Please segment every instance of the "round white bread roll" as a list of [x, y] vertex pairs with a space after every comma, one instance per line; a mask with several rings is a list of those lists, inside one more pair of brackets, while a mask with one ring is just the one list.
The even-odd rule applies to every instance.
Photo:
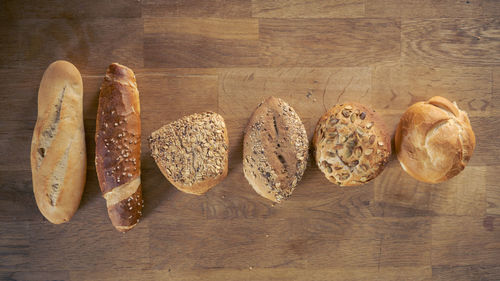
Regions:
[[435, 96], [427, 101], [416, 103], [409, 107], [401, 118], [395, 134], [395, 147], [398, 159], [402, 167], [406, 172], [419, 181], [431, 183], [439, 183], [454, 177], [464, 169], [472, 154], [475, 147], [475, 137], [467, 113], [459, 109], [456, 104], [440, 96]]

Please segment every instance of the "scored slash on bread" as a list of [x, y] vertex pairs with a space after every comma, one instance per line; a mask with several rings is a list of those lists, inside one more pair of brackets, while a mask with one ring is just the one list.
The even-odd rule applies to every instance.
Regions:
[[423, 182], [436, 183], [447, 180], [455, 176], [463, 170], [471, 157], [475, 146], [475, 136], [473, 132], [466, 112], [459, 109], [457, 105], [440, 96], [436, 96], [424, 102], [418, 102], [409, 107], [402, 117], [396, 130], [395, 139], [395, 147], [398, 159], [403, 169], [414, 178]]
[[319, 168], [325, 175], [329, 181], [342, 186], [351, 186], [363, 184], [373, 179], [381, 173], [389, 159], [391, 152], [391, 144], [389, 135], [382, 120], [372, 109], [360, 104], [351, 102], [334, 106], [321, 117], [316, 127], [313, 139], [315, 160]]
[[83, 116], [83, 89], [81, 76], [77, 68], [72, 64], [66, 61], [56, 61], [47, 68], [43, 75], [38, 93], [38, 113], [31, 146], [31, 165], [33, 185], [33, 189], [37, 205], [42, 214], [52, 223], [57, 224], [69, 221], [78, 208], [84, 188], [86, 177], [86, 153]]
[[114, 227], [121, 232], [128, 231], [138, 223], [142, 215], [143, 201], [140, 175], [141, 171], [140, 159], [141, 149], [141, 127], [139, 94], [134, 73], [131, 69], [113, 62], [108, 68], [100, 90], [95, 140], [96, 144], [96, 169], [100, 187], [107, 204], [108, 214]]
[[212, 112], [204, 112], [186, 116], [178, 120], [165, 125], [152, 133], [148, 140], [152, 155], [156, 163], [165, 177], [177, 188], [182, 191], [190, 194], [201, 195], [219, 183], [227, 176], [228, 168], [228, 146], [229, 144], [227, 130], [224, 120], [219, 114]]
[[271, 97], [258, 106], [251, 117], [245, 131], [243, 150], [243, 168], [245, 177], [256, 192], [263, 197], [276, 202], [280, 202], [290, 197], [297, 184], [301, 179], [307, 166], [308, 152], [308, 140], [304, 125], [293, 108], [279, 98]]

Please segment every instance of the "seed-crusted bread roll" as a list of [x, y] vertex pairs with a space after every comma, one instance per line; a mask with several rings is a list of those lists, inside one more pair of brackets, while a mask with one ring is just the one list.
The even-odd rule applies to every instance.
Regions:
[[131, 69], [117, 63], [113, 63], [108, 68], [100, 90], [95, 140], [96, 144], [96, 154], [95, 163], [100, 187], [106, 202], [109, 216], [113, 225], [118, 231], [125, 232], [134, 227], [142, 216], [143, 200], [140, 174], [141, 170], [140, 156], [141, 152], [141, 127], [139, 94], [134, 73]]
[[315, 160], [320, 170], [324, 173], [328, 180], [342, 186], [352, 186], [365, 183], [373, 179], [381, 173], [389, 159], [391, 152], [391, 144], [390, 137], [382, 120], [372, 109], [358, 103], [348, 102], [333, 107], [322, 116], [318, 122], [313, 139]]
[[223, 117], [216, 113], [212, 112], [205, 112], [203, 113], [190, 115], [168, 124], [153, 132], [148, 140], [153, 158], [163, 174], [175, 187], [184, 192], [197, 195], [203, 194], [219, 183], [227, 176], [228, 168], [228, 146], [229, 144], [227, 130]]
[[300, 118], [293, 108], [279, 98], [271, 97], [258, 106], [251, 117], [245, 131], [243, 150], [243, 168], [245, 177], [256, 192], [263, 197], [278, 203], [290, 197], [297, 184], [301, 179], [307, 166], [308, 152], [308, 140], [305, 128]]
[[403, 169], [417, 180], [432, 183], [442, 182], [455, 176], [463, 170], [471, 157], [475, 146], [475, 137], [467, 113], [459, 109], [457, 105], [442, 97], [436, 96], [424, 102], [418, 102], [409, 107], [401, 118], [395, 134], [395, 147], [398, 159]]
[[38, 93], [38, 113], [31, 146], [31, 165], [34, 195], [39, 209], [45, 218], [55, 224], [63, 223], [69, 221], [78, 208], [84, 188], [86, 177], [86, 153], [83, 117], [83, 89], [81, 75], [74, 65], [66, 61], [56, 61], [47, 68], [41, 81]]

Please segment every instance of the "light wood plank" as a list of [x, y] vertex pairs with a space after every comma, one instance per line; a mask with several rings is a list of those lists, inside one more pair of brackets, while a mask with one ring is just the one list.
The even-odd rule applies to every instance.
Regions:
[[[315, 219], [301, 218], [283, 220], [278, 217], [266, 220], [256, 219], [225, 220], [223, 224], [220, 220], [186, 219], [169, 220], [163, 224], [150, 225], [150, 240], [153, 246], [150, 250], [152, 255], [158, 257], [152, 261], [153, 268], [178, 270], [195, 269], [228, 268], [240, 269], [249, 267], [264, 268], [292, 267], [297, 268], [325, 268], [352, 267], [361, 265], [372, 267], [385, 266], [391, 264], [404, 266], [409, 265], [421, 266], [430, 265], [430, 226], [428, 218], [418, 218], [409, 220], [393, 219], [361, 219], [349, 225], [332, 218]], [[407, 245], [407, 250], [396, 251], [392, 246], [399, 243]], [[179, 241], [187, 241], [193, 241], [189, 248]], [[326, 258], [330, 253], [336, 253], [334, 259]], [[160, 243], [160, 241], [169, 241], [169, 243]]]
[[[257, 19], [231, 19], [183, 18], [177, 23], [177, 19], [153, 17], [144, 19], [145, 36], [144, 41], [144, 63], [146, 67], [228, 67], [242, 65], [258, 65], [259, 49], [258, 33], [259, 27]], [[225, 29], [218, 30], [222, 27], [230, 27]], [[189, 31], [183, 34], [182, 30]]]
[[440, 280], [444, 281], [449, 280], [462, 281], [468, 281], [472, 280], [476, 281], [483, 280], [500, 280], [500, 266], [482, 265], [467, 265], [465, 266], [437, 266], [432, 268], [432, 280]]
[[294, 0], [275, 1], [253, 0], [252, 3], [252, 16], [260, 18], [356, 18], [363, 17], [365, 13], [365, 4], [363, 0], [346, 0], [324, 1]]
[[466, 217], [437, 217], [432, 220], [432, 262], [433, 266], [448, 265], [456, 265], [465, 266], [473, 264], [492, 265], [498, 265], [498, 253], [500, 249], [500, 220], [496, 218], [489, 219]]
[[327, 67], [350, 66], [362, 66], [399, 61], [400, 53], [400, 22], [396, 19], [260, 19], [261, 58], [263, 66], [304, 66]]
[[486, 197], [487, 207], [486, 211], [487, 215], [496, 216], [500, 216], [500, 191], [498, 179], [496, 172], [497, 167], [488, 167], [487, 170], [488, 171], [487, 176]]
[[472, 0], [468, 1], [456, 0], [446, 0], [442, 1], [426, 0], [419, 1], [405, 0], [400, 1], [384, 0], [366, 0], [365, 16], [370, 17], [391, 17], [414, 18], [463, 18], [480, 17], [484, 14], [481, 0]]
[[[431, 216], [444, 215], [471, 216], [482, 217], [486, 212], [486, 197], [488, 168], [483, 166], [468, 166], [457, 176], [445, 182], [438, 184], [428, 184], [419, 182], [412, 178], [401, 169], [397, 161], [393, 161], [380, 177], [382, 178], [375, 182], [375, 201], [390, 205], [381, 207], [389, 207], [383, 208], [382, 216], [392, 216], [392, 211], [390, 207], [398, 206], [413, 212]], [[396, 208], [395, 211], [396, 216], [399, 216], [401, 210]]]
[[375, 97], [370, 100], [375, 107], [391, 110], [397, 110], [404, 111], [415, 102], [424, 101], [436, 95], [440, 95], [456, 102], [460, 109], [464, 110], [471, 116], [487, 116], [500, 114], [500, 101], [492, 91], [493, 86], [492, 79], [493, 68], [489, 67], [430, 67], [419, 64], [372, 67], [372, 85], [369, 97]]
[[[149, 230], [147, 222], [142, 221], [131, 231], [125, 234], [116, 231], [106, 215], [105, 204], [103, 200], [103, 214], [95, 217], [89, 216], [74, 220], [70, 223], [59, 225], [53, 225], [48, 222], [35, 222], [29, 223], [29, 236], [30, 242], [29, 267], [24, 270], [37, 271], [49, 271], [54, 269], [63, 270], [113, 270], [128, 269], [132, 265], [136, 270], [148, 268], [150, 263], [149, 247]], [[88, 249], [96, 249], [91, 251]]]
[[499, 33], [500, 25], [499, 20], [495, 18], [482, 18], [480, 19], [435, 19], [431, 20], [425, 19], [403, 20], [402, 25], [401, 43], [402, 61], [406, 63], [423, 64], [436, 67], [451, 66], [498, 66], [500, 63], [500, 59], [497, 53], [500, 48]]
[[341, 281], [345, 281], [366, 280], [367, 277], [371, 280], [382, 281], [400, 280], [417, 281], [431, 280], [431, 267], [364, 267], [340, 268], [318, 269], [311, 270], [299, 268], [262, 268], [250, 267], [243, 269], [226, 269], [222, 268], [218, 269], [192, 270], [148, 270], [144, 272], [130, 271], [121, 271], [123, 272], [109, 271], [90, 272], [84, 271], [74, 271], [70, 272], [71, 280], [94, 280], [98, 278], [101, 280], [117, 280], [117, 274], [126, 274], [129, 280], [142, 280], [146, 279], [155, 280], [197, 281], [224, 280], [240, 280], [244, 281], [257, 280], [264, 280], [277, 281], [282, 280], [299, 281], [325, 281], [334, 279]]
[[[219, 111], [235, 119], [248, 119], [259, 103], [269, 96], [281, 97], [295, 109], [304, 122], [308, 122], [306, 128], [311, 137], [317, 121], [324, 111], [339, 102], [350, 100], [359, 101], [365, 98], [370, 89], [371, 75], [369, 68], [363, 67], [355, 67], [351, 68], [248, 68], [223, 70], [219, 74]], [[235, 104], [235, 99], [242, 100]]]
[[483, 15], [488, 16], [499, 16], [500, 14], [500, 6], [499, 6], [497, 1], [495, 0], [482, 0], [481, 3], [481, 5], [483, 9]]
[[485, 166], [496, 166], [500, 165], [500, 160], [497, 156], [500, 152], [499, 153], [500, 148], [497, 143], [497, 132], [500, 125], [500, 120], [496, 115], [491, 117], [474, 117], [470, 118], [472, 127], [474, 131], [476, 138], [476, 147], [470, 161], [468, 165]]
[[251, 0], [207, 0], [203, 1], [191, 0], [170, 0], [166, 1], [160, 0], [146, 0], [142, 2], [143, 15], [157, 17], [200, 17], [223, 18], [246, 18], [251, 17]]
[[70, 273], [67, 271], [34, 271], [26, 272], [19, 271], [15, 272], [0, 272], [0, 279], [5, 280], [23, 280], [38, 281], [59, 280], [57, 281], [66, 280], [70, 280]]
[[144, 32], [147, 34], [158, 34], [167, 33], [182, 34], [217, 39], [224, 39], [229, 40], [233, 39], [238, 40], [258, 40], [259, 36], [259, 30], [258, 21], [251, 19], [230, 19], [232, 20], [213, 18], [164, 18], [160, 19], [156, 18], [144, 18], [144, 25], [145, 27]]

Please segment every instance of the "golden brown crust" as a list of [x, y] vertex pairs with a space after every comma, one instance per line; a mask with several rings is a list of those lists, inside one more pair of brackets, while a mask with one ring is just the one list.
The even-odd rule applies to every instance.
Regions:
[[290, 197], [295, 187], [302, 177], [307, 165], [308, 151], [308, 140], [304, 125], [293, 108], [279, 98], [271, 97], [259, 105], [252, 115], [246, 128], [243, 147], [243, 168], [246, 179], [258, 194], [270, 200], [277, 202]]
[[[130, 225], [135, 225], [139, 220], [142, 209], [142, 200], [140, 175], [141, 128], [139, 94], [133, 70], [114, 62], [108, 68], [100, 91], [95, 140], [96, 144], [96, 170], [101, 190], [107, 201], [119, 199], [130, 200], [126, 202], [120, 201], [115, 204], [108, 205], [108, 213], [113, 224], [119, 231], [128, 230]], [[133, 206], [126, 206], [130, 201], [132, 196], [134, 201]], [[126, 184], [134, 181], [133, 187]], [[134, 200], [139, 200], [139, 204]]]
[[190, 115], [165, 125], [159, 129], [153, 132], [148, 140], [152, 155], [161, 171], [164, 176], [177, 188], [186, 193], [198, 195], [204, 194], [210, 189], [219, 183], [227, 176], [228, 168], [228, 149], [229, 143], [227, 129], [223, 117], [216, 113], [212, 112], [204, 112]]
[[143, 202], [142, 195], [142, 187], [143, 186], [139, 185], [135, 192], [128, 197], [111, 206], [108, 206], [108, 214], [115, 227], [120, 231], [125, 232], [122, 230], [129, 230], [131, 226], [136, 225], [139, 221], [142, 215]]
[[84, 188], [86, 177], [86, 152], [83, 119], [83, 93], [82, 80], [79, 72], [74, 65], [65, 61], [56, 61], [48, 67], [42, 78], [38, 94], [38, 114], [33, 136], [31, 148], [31, 163], [33, 186], [36, 202], [42, 214], [51, 222], [57, 224], [69, 221], [78, 208]]
[[452, 178], [463, 170], [472, 155], [475, 145], [475, 137], [466, 112], [462, 111], [453, 103], [442, 97], [436, 96], [424, 102], [418, 102], [409, 107], [402, 117], [398, 125], [395, 136], [395, 147], [398, 159], [403, 169], [417, 180], [432, 183], [438, 183]]
[[322, 116], [317, 124], [313, 138], [314, 153], [316, 162], [319, 168], [325, 175], [329, 181], [342, 186], [352, 186], [366, 183], [379, 175], [383, 170], [390, 157], [391, 149], [390, 137], [382, 120], [375, 111], [363, 105], [351, 102], [347, 102], [333, 107]]

